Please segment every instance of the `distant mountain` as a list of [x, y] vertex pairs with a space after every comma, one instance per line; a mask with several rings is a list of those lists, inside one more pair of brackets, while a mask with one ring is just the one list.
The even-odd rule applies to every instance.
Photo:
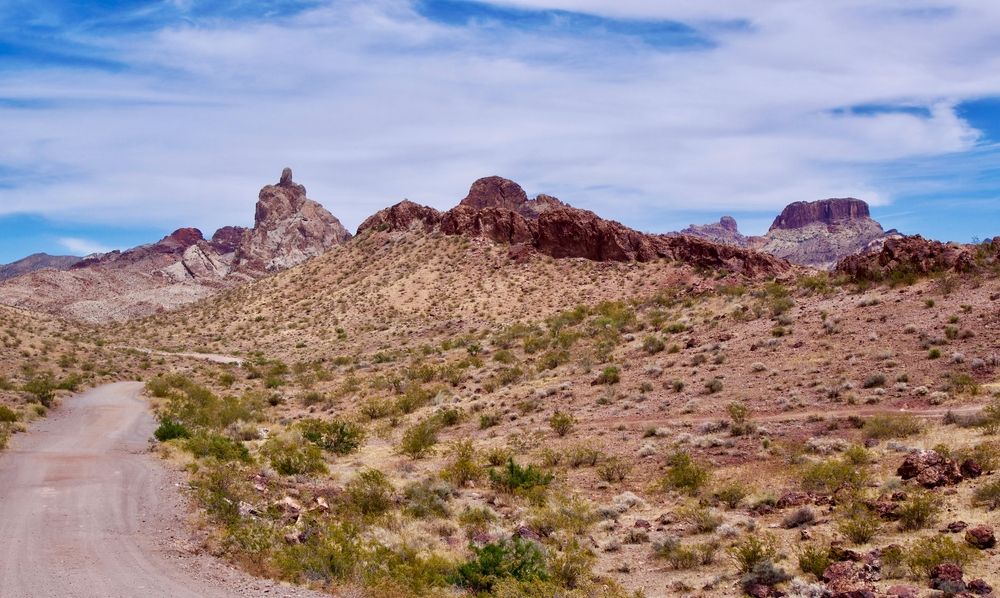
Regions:
[[205, 239], [201, 231], [194, 228], [179, 229], [155, 243], [80, 259], [63, 270], [40, 270], [0, 283], [0, 303], [95, 322], [128, 319], [175, 307], [206, 297], [221, 289], [299, 264], [349, 239], [351, 235], [336, 218], [315, 201], [307, 198], [305, 187], [293, 182], [291, 170], [285, 169], [278, 184], [265, 186], [259, 193], [254, 228], [226, 227], [215, 232], [211, 239]]
[[666, 259], [687, 263], [697, 267], [730, 271], [749, 276], [772, 276], [786, 271], [790, 264], [759, 252], [693, 238], [642, 233], [614, 221], [604, 219], [589, 211], [576, 208], [546, 194], [530, 200], [521, 187], [508, 179], [494, 176], [477, 180], [471, 187], [468, 195], [453, 209], [443, 212], [407, 201], [385, 209], [368, 218], [358, 229], [358, 236], [367, 232], [423, 230], [473, 238], [482, 238], [509, 245], [511, 256], [518, 260], [535, 253], [557, 258], [581, 258], [602, 262], [648, 261]]
[[11, 263], [0, 266], [0, 281], [6, 280], [44, 269], [65, 270], [77, 263], [83, 258], [75, 256], [55, 256], [44, 253], [36, 253]]
[[693, 225], [673, 235], [688, 235], [734, 246], [754, 248], [797, 264], [831, 270], [841, 259], [877, 247], [887, 239], [901, 236], [894, 230], [884, 231], [881, 225], [871, 217], [867, 202], [853, 198], [834, 198], [810, 202], [795, 202], [785, 207], [764, 236], [745, 236], [739, 233], [736, 222], [731, 216], [723, 217], [720, 222], [704, 225]]

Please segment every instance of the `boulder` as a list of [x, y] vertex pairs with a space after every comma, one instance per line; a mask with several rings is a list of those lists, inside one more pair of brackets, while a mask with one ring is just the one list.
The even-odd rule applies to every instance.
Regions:
[[941, 486], [958, 484], [962, 478], [958, 465], [952, 460], [932, 450], [925, 450], [911, 453], [905, 458], [903, 464], [898, 468], [897, 473], [904, 481], [912, 479], [925, 488], [933, 488]]
[[981, 550], [993, 548], [996, 544], [996, 540], [993, 527], [984, 524], [973, 527], [966, 530], [965, 538], [968, 544]]

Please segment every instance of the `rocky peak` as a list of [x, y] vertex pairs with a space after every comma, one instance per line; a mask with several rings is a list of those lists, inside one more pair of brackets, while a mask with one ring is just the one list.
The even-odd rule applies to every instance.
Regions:
[[732, 216], [723, 216], [718, 223], [713, 223], [702, 225], [692, 225], [682, 230], [677, 234], [705, 239], [713, 242], [741, 247], [747, 247], [750, 243], [747, 237], [739, 233], [737, 222]]
[[237, 226], [227, 226], [217, 230], [214, 234], [210, 242], [212, 247], [221, 254], [227, 254], [236, 251], [241, 242], [244, 235], [249, 229]]
[[233, 268], [248, 274], [259, 274], [291, 267], [322, 253], [334, 246], [348, 240], [351, 236], [339, 221], [318, 203], [306, 197], [305, 187], [293, 181], [291, 168], [284, 168], [278, 184], [265, 186], [260, 192], [255, 214], [255, 227], [241, 237]]
[[154, 246], [156, 250], [162, 253], [173, 253], [177, 252], [181, 253], [189, 247], [196, 244], [204, 239], [202, 232], [196, 228], [182, 228], [175, 231], [158, 242]]
[[862, 200], [851, 198], [832, 198], [809, 202], [802, 201], [789, 204], [773, 222], [771, 229], [789, 229], [802, 228], [811, 224], [818, 223], [829, 225], [852, 220], [871, 219], [868, 204]]
[[498, 176], [490, 176], [478, 180], [473, 183], [467, 196], [458, 205], [478, 210], [493, 208], [503, 209], [516, 212], [528, 218], [536, 219], [543, 213], [552, 209], [567, 206], [555, 197], [543, 194], [530, 201], [522, 187], [515, 182]]
[[726, 215], [720, 218], [719, 224], [720, 228], [726, 231], [734, 233], [738, 233], [738, 228], [737, 221], [731, 216]]

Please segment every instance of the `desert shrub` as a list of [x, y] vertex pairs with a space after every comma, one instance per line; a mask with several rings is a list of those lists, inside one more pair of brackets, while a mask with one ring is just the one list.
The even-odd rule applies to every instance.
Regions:
[[10, 437], [10, 433], [9, 424], [4, 423], [0, 425], [0, 451], [6, 449], [9, 442]]
[[783, 583], [789, 581], [792, 577], [770, 559], [756, 563], [750, 571], [743, 574], [740, 579], [740, 583], [741, 587], [745, 593], [749, 594], [751, 589], [755, 586], [762, 586], [773, 587]]
[[665, 342], [658, 336], [649, 335], [643, 340], [643, 350], [652, 355], [659, 353], [665, 350]]
[[982, 413], [982, 418], [979, 424], [986, 434], [996, 434], [1000, 429], [1000, 400], [996, 400], [983, 408]]
[[696, 533], [709, 533], [714, 531], [721, 525], [723, 518], [709, 508], [696, 503], [692, 503], [684, 506], [677, 509], [677, 514], [680, 519], [691, 525]]
[[479, 424], [480, 429], [487, 429], [499, 425], [502, 416], [499, 413], [491, 411], [480, 415]]
[[575, 418], [570, 414], [560, 411], [556, 411], [549, 419], [549, 426], [555, 431], [558, 436], [563, 437], [567, 435], [573, 428], [576, 422]]
[[592, 503], [579, 495], [568, 496], [560, 494], [533, 510], [529, 520], [530, 527], [545, 537], [550, 537], [559, 532], [566, 532], [574, 536], [583, 536], [587, 534], [593, 524], [599, 520], [599, 514]]
[[411, 484], [403, 490], [403, 495], [406, 501], [405, 512], [413, 518], [445, 517], [449, 516], [448, 502], [452, 494], [452, 488], [445, 482], [435, 482], [431, 480], [424, 480]]
[[706, 391], [710, 394], [715, 394], [722, 391], [723, 387], [723, 381], [719, 378], [713, 378], [705, 383]]
[[326, 451], [339, 455], [345, 455], [355, 452], [365, 440], [365, 431], [363, 427], [353, 422], [337, 419], [327, 421], [309, 418], [299, 421], [296, 426], [306, 440]]
[[837, 530], [855, 544], [864, 544], [872, 540], [882, 528], [882, 522], [878, 514], [862, 503], [858, 502], [849, 506], [837, 524]]
[[910, 531], [921, 529], [933, 523], [942, 509], [943, 503], [942, 498], [930, 491], [916, 489], [907, 493], [907, 499], [900, 506], [897, 512], [901, 529]]
[[562, 550], [554, 554], [548, 560], [548, 572], [553, 581], [570, 590], [578, 588], [585, 582], [590, 575], [593, 566], [597, 559], [590, 550], [580, 545], [579, 541], [575, 538], [563, 546]]
[[869, 376], [864, 380], [863, 385], [864, 388], [868, 388], [883, 387], [886, 382], [886, 378], [884, 374], [880, 373], [876, 373]]
[[731, 419], [730, 431], [735, 436], [741, 436], [752, 432], [753, 428], [749, 421], [751, 413], [750, 408], [744, 403], [736, 401], [727, 404], [727, 411]]
[[409, 414], [428, 404], [435, 395], [434, 391], [423, 387], [418, 384], [409, 384], [403, 394], [396, 399], [395, 403], [395, 407], [398, 412], [404, 414]]
[[214, 458], [220, 461], [233, 461], [248, 462], [252, 460], [249, 451], [242, 443], [221, 435], [205, 431], [200, 431], [191, 435], [184, 443], [185, 448], [195, 456], [199, 458]]
[[980, 506], [988, 508], [992, 510], [1000, 507], [1000, 480], [996, 480], [983, 485], [976, 489], [973, 494], [972, 500], [973, 506]]
[[466, 562], [458, 567], [455, 576], [455, 583], [477, 593], [488, 593], [500, 582], [506, 579], [521, 581], [542, 580], [548, 579], [545, 556], [540, 548], [533, 542], [515, 536], [509, 540], [490, 543], [481, 547], [471, 546], [473, 556]]
[[814, 575], [817, 579], [821, 578], [823, 574], [826, 570], [834, 561], [831, 555], [830, 546], [823, 544], [806, 544], [798, 553], [797, 557], [799, 569], [804, 573], [810, 574]]
[[44, 373], [35, 375], [28, 379], [23, 385], [22, 390], [32, 395], [37, 402], [47, 407], [51, 407], [54, 398], [57, 385], [51, 373]]
[[384, 473], [376, 469], [368, 469], [357, 473], [344, 487], [345, 505], [351, 510], [356, 511], [365, 516], [375, 516], [383, 514], [391, 508], [393, 503], [392, 498], [393, 486]]
[[598, 477], [602, 480], [609, 483], [619, 483], [625, 480], [632, 468], [631, 464], [617, 457], [612, 457], [600, 465], [597, 469]]
[[576, 468], [587, 466], [593, 467], [600, 461], [602, 454], [600, 450], [584, 444], [579, 444], [567, 450], [566, 455], [567, 462], [571, 467]]
[[683, 570], [713, 563], [719, 548], [718, 543], [713, 541], [697, 544], [682, 544], [680, 540], [672, 535], [653, 545], [654, 556], [666, 560], [669, 566], [676, 570]]
[[755, 533], [745, 537], [731, 547], [728, 551], [731, 558], [736, 566], [739, 573], [744, 574], [750, 573], [761, 563], [773, 561], [777, 554], [777, 539], [770, 533]]
[[839, 458], [832, 458], [811, 464], [806, 466], [802, 472], [801, 483], [804, 490], [812, 492], [831, 494], [843, 488], [853, 489], [862, 487], [868, 480], [868, 475], [865, 469], [854, 464], [850, 459], [841, 457]]
[[865, 420], [862, 431], [865, 438], [883, 440], [904, 438], [919, 434], [923, 431], [923, 426], [919, 420], [913, 416], [898, 414], [875, 415]]
[[359, 410], [360, 414], [368, 420], [372, 421], [384, 418], [389, 416], [393, 413], [395, 409], [392, 403], [381, 398], [376, 397], [372, 397], [361, 403]]
[[950, 537], [942, 534], [937, 534], [916, 541], [907, 546], [903, 554], [903, 559], [906, 565], [914, 576], [927, 577], [936, 566], [946, 563], [964, 566], [976, 559], [978, 555], [976, 551], [970, 547], [956, 542]]
[[0, 423], [14, 423], [20, 419], [18, 413], [9, 407], [5, 405], [0, 405]]
[[537, 366], [539, 371], [551, 370], [556, 368], [569, 362], [570, 358], [570, 354], [567, 350], [561, 349], [556, 350], [551, 350], [546, 352], [539, 357]]
[[360, 531], [354, 523], [343, 521], [331, 521], [321, 527], [317, 526], [304, 542], [288, 545], [283, 544], [274, 559], [276, 568], [283, 578], [295, 581], [320, 581], [328, 583], [354, 576], [363, 556], [370, 548], [363, 544]]
[[796, 510], [785, 517], [782, 522], [782, 527], [789, 529], [805, 526], [814, 522], [816, 518], [815, 512], [810, 507], [803, 507]]
[[214, 521], [231, 524], [241, 519], [239, 508], [240, 502], [250, 499], [249, 493], [251, 490], [247, 481], [247, 472], [236, 463], [211, 460], [198, 463], [190, 482], [194, 496]]
[[261, 455], [267, 459], [276, 472], [282, 475], [296, 475], [322, 473], [328, 472], [323, 456], [322, 450], [314, 444], [308, 442], [296, 432], [270, 438], [261, 448]]
[[554, 479], [553, 475], [542, 471], [530, 464], [525, 468], [516, 463], [513, 459], [509, 459], [506, 465], [498, 470], [493, 468], [489, 472], [489, 477], [493, 486], [501, 491], [518, 494], [523, 493], [529, 493], [537, 489], [545, 487]]
[[214, 429], [223, 429], [237, 421], [257, 422], [264, 407], [263, 400], [259, 395], [249, 394], [242, 397], [228, 396], [220, 397], [207, 388], [196, 383], [182, 375], [176, 374], [156, 378], [147, 383], [147, 388], [153, 385], [157, 392], [161, 392], [166, 400], [163, 406], [161, 416], [170, 418], [192, 428], [200, 427]]
[[480, 464], [472, 439], [466, 439], [455, 442], [450, 449], [450, 461], [441, 473], [442, 477], [460, 488], [470, 482], [480, 479], [483, 474], [483, 469]]
[[932, 347], [928, 352], [928, 359], [934, 360], [940, 358], [942, 353], [939, 347]]
[[709, 471], [703, 466], [695, 462], [691, 457], [689, 453], [681, 451], [672, 455], [668, 462], [669, 468], [665, 476], [661, 479], [660, 484], [663, 488], [674, 490], [691, 495], [697, 495], [708, 482], [711, 476]]
[[595, 384], [612, 385], [620, 383], [620, 370], [615, 366], [607, 366], [601, 373], [595, 381]]
[[750, 493], [749, 488], [738, 482], [731, 482], [717, 489], [713, 496], [727, 507], [734, 510]]
[[440, 423], [434, 418], [425, 418], [405, 430], [400, 441], [399, 451], [413, 459], [421, 459], [431, 454], [438, 440], [437, 435], [440, 429]]
[[154, 436], [158, 441], [163, 442], [180, 438], [189, 438], [191, 434], [190, 430], [183, 424], [168, 417], [160, 418], [160, 424], [154, 432]]

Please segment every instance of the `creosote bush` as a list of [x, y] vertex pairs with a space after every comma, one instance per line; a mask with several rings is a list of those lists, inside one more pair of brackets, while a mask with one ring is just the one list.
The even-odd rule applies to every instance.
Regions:
[[558, 436], [563, 437], [567, 435], [573, 428], [577, 420], [570, 414], [560, 411], [556, 411], [549, 419], [549, 426], [555, 431]]
[[662, 489], [675, 490], [690, 495], [697, 495], [705, 487], [711, 476], [710, 472], [704, 467], [693, 460], [689, 453], [681, 451], [673, 454], [668, 461], [669, 469], [660, 482]]
[[363, 427], [355, 423], [337, 419], [326, 421], [312, 418], [299, 421], [296, 426], [306, 440], [328, 452], [339, 455], [347, 455], [356, 451], [365, 440], [365, 431]]

